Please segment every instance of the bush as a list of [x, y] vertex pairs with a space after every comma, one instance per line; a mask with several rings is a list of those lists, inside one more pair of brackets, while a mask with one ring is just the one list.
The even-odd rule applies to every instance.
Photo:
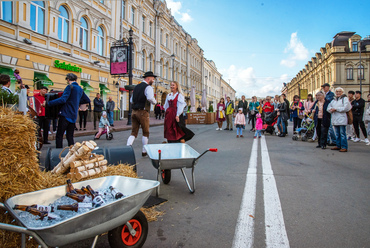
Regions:
[[0, 92], [0, 104], [1, 106], [9, 104], [13, 104], [11, 105], [17, 104], [19, 103], [19, 99], [18, 95], [10, 93], [5, 90], [1, 89]]
[[213, 105], [210, 105], [208, 111], [209, 112], [213, 112]]

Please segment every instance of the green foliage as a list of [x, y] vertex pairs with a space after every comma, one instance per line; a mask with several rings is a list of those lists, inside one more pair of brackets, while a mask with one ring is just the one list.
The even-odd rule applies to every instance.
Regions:
[[213, 105], [210, 105], [208, 111], [209, 112], [214, 112], [213, 107]]
[[11, 105], [17, 104], [19, 103], [19, 99], [18, 95], [9, 93], [5, 90], [1, 89], [0, 92], [0, 104], [1, 106], [9, 104], [13, 104]]

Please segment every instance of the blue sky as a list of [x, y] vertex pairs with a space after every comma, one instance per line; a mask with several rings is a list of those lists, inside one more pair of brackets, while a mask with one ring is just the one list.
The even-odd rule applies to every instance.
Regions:
[[313, 1], [289, 0], [234, 0], [230, 1], [208, 0], [167, 0], [167, 5], [176, 19], [191, 36], [197, 39], [200, 46], [204, 51], [204, 56], [214, 61], [219, 71], [223, 74], [223, 78], [231, 84], [239, 96], [245, 94], [248, 98], [253, 95], [262, 96], [279, 94], [283, 82], [289, 82], [304, 66], [327, 42], [331, 42], [334, 35], [342, 31], [353, 31], [363, 37], [370, 34], [370, 0], [359, 0], [355, 1], [343, 0]]

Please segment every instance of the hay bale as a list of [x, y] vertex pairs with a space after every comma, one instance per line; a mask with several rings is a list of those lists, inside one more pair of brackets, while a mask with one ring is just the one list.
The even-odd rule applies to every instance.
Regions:
[[[1, 184], [0, 191], [0, 202], [5, 202], [5, 200], [13, 196], [25, 193], [53, 187], [65, 185], [67, 179], [67, 175], [57, 175], [50, 172], [41, 172], [39, 168], [38, 153], [35, 146], [36, 142], [36, 134], [37, 128], [35, 123], [29, 117], [16, 113], [8, 108], [0, 107], [0, 180]], [[109, 166], [107, 170], [98, 175], [79, 180], [73, 179], [74, 182], [87, 180], [100, 177], [118, 175], [136, 178], [138, 177], [132, 166], [120, 164], [116, 166]], [[1, 247], [19, 247], [21, 234], [0, 230], [0, 241]], [[153, 208], [148, 210], [142, 209], [149, 221], [157, 220], [155, 219], [164, 213], [160, 212]], [[11, 215], [0, 209], [0, 222], [10, 224], [15, 224]], [[25, 242], [27, 247], [36, 247], [38, 246], [34, 240]]]

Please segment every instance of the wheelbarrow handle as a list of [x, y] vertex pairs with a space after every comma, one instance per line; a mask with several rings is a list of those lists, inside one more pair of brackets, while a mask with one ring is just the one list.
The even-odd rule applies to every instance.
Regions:
[[213, 152], [217, 152], [219, 150], [216, 148], [209, 148], [209, 149], [205, 151], [199, 156], [194, 160], [196, 161], [200, 158], [206, 153], [209, 151]]
[[209, 151], [214, 152], [218, 152], [218, 149], [216, 148], [209, 148]]

